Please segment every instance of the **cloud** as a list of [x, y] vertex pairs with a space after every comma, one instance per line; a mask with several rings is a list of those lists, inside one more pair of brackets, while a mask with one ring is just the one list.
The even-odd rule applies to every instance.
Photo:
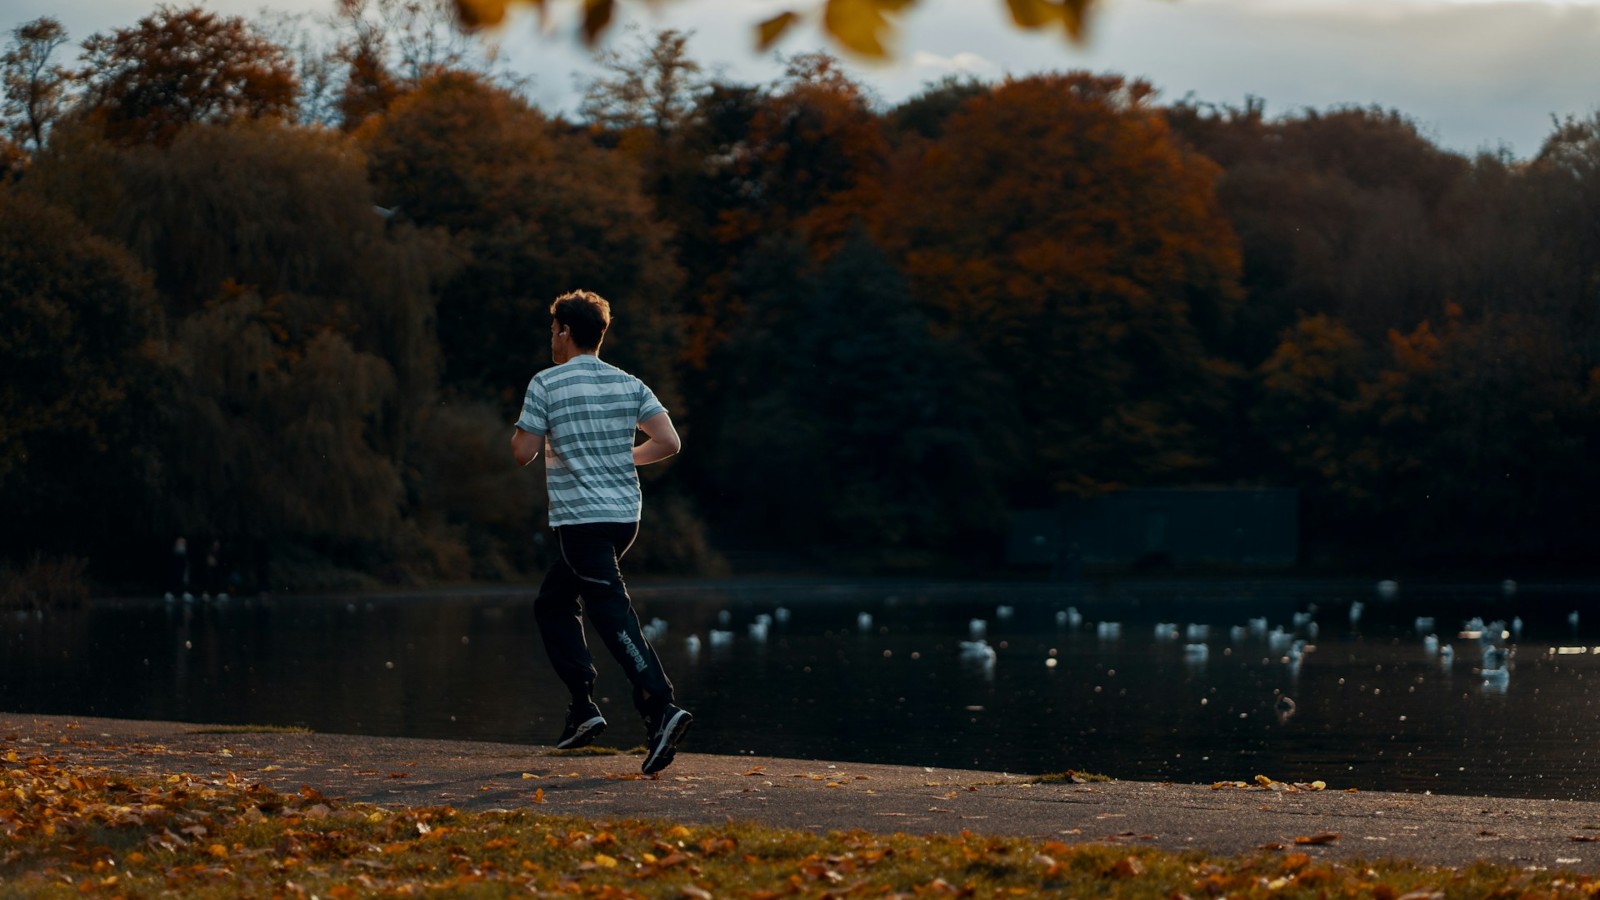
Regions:
[[1000, 70], [997, 65], [981, 55], [973, 52], [959, 52], [950, 57], [924, 51], [916, 51], [912, 57], [913, 69], [925, 71], [963, 73], [981, 76], [993, 75]]

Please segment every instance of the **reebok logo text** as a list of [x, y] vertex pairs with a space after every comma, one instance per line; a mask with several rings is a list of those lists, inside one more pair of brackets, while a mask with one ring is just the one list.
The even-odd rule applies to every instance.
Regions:
[[641, 652], [626, 632], [619, 631], [617, 635], [618, 639], [635, 665], [637, 672], [645, 672], [648, 668], [648, 664]]

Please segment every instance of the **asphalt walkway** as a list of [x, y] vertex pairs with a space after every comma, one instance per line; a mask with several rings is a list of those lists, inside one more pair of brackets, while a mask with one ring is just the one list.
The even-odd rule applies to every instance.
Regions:
[[513, 808], [538, 803], [541, 811], [600, 820], [647, 818], [694, 824], [740, 820], [796, 829], [921, 833], [977, 832], [1235, 854], [1270, 849], [1349, 859], [1401, 858], [1458, 867], [1481, 860], [1524, 867], [1600, 872], [1600, 803], [1323, 790], [1281, 784], [1220, 786], [1133, 782], [1041, 784], [1023, 776], [990, 772], [679, 752], [675, 763], [655, 780], [638, 776], [638, 755], [566, 756], [541, 746], [321, 734], [225, 733], [192, 724], [0, 713], [0, 748], [137, 775], [232, 773], [284, 792], [309, 786], [332, 798], [391, 806], [451, 806], [461, 809]]

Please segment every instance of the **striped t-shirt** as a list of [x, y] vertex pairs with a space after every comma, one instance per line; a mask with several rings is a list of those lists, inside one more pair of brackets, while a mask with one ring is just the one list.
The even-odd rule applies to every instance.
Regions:
[[666, 410], [649, 388], [637, 378], [588, 354], [580, 354], [560, 365], [541, 371], [530, 381], [517, 427], [527, 433], [546, 438], [546, 467], [551, 527], [597, 522], [638, 522], [641, 512], [641, 492], [632, 453], [637, 425]]

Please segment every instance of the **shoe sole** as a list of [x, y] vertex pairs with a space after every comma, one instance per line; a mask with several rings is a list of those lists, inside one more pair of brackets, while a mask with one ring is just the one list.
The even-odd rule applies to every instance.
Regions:
[[664, 727], [661, 735], [642, 764], [642, 772], [647, 775], [656, 773], [668, 767], [675, 758], [675, 748], [692, 723], [693, 717], [688, 711], [679, 709], [668, 721]]
[[579, 725], [573, 736], [556, 744], [556, 749], [577, 749], [588, 745], [600, 734], [605, 730], [607, 723], [602, 717], [596, 716]]

